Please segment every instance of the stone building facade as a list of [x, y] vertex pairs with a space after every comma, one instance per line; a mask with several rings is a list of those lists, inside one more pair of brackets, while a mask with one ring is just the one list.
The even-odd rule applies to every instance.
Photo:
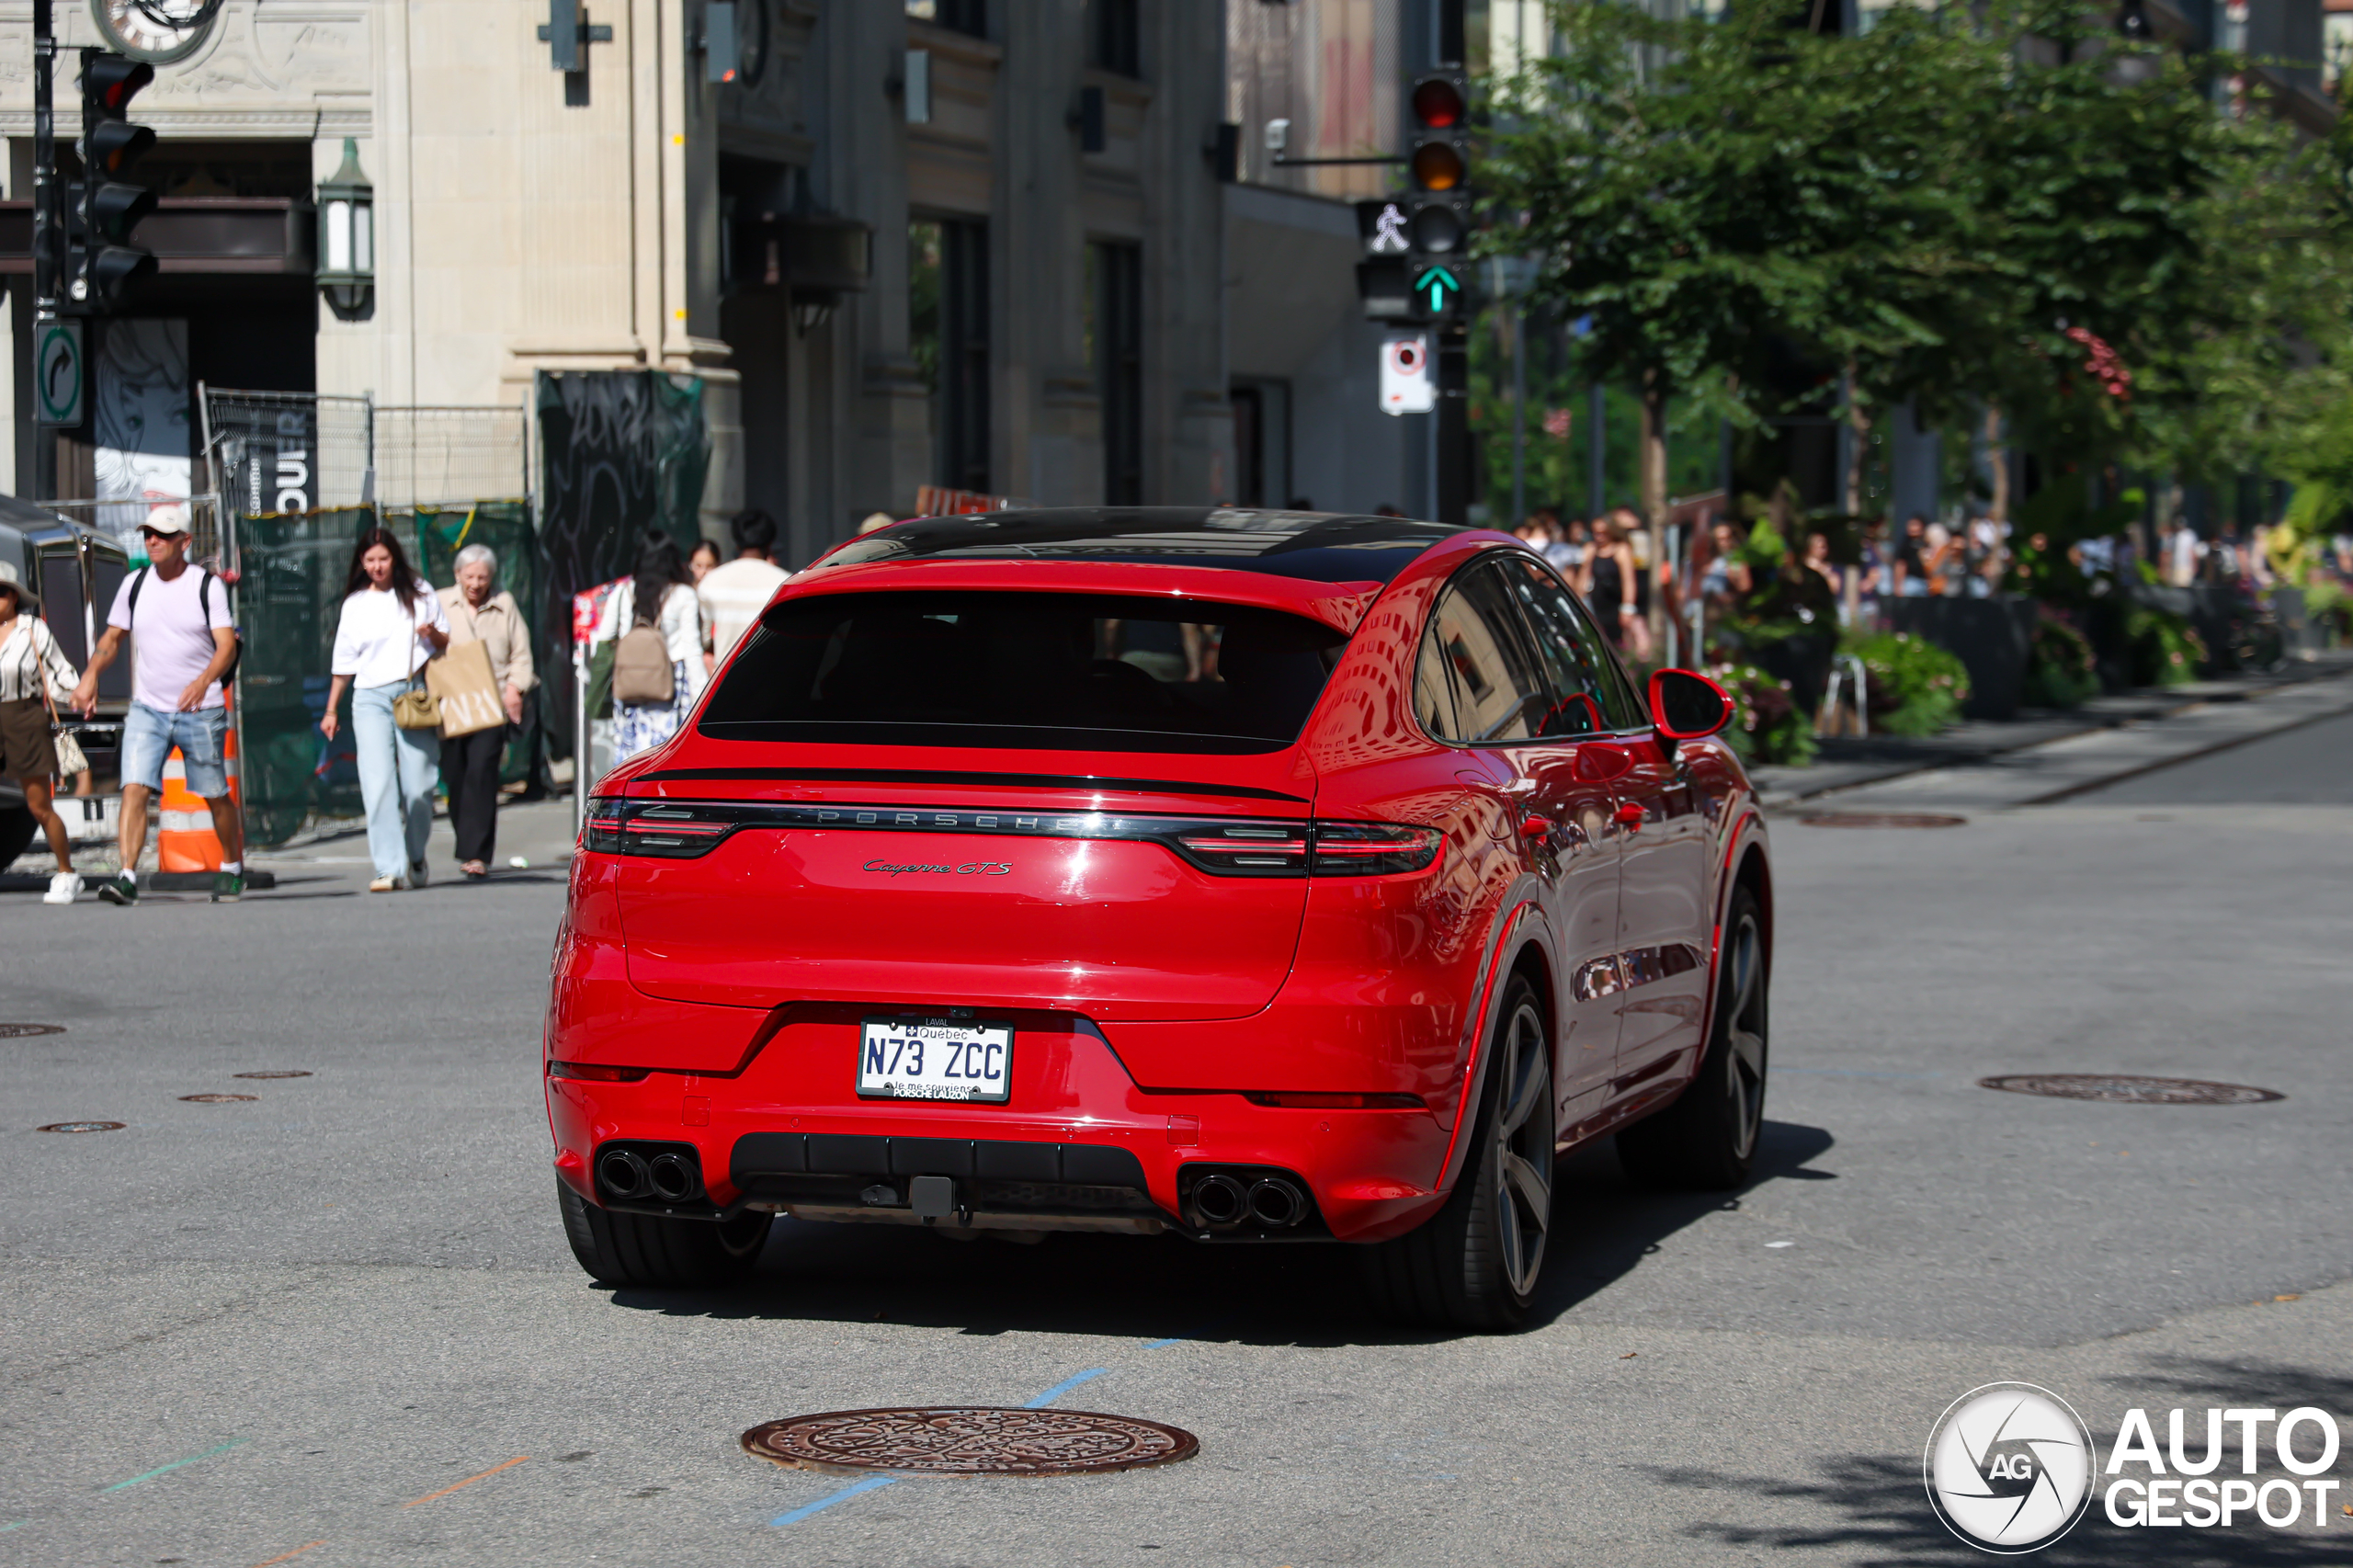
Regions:
[[[763, 506], [786, 526], [788, 556], [803, 561], [873, 511], [912, 512], [919, 485], [943, 483], [1052, 503], [1215, 500], [1235, 494], [1226, 344], [1226, 199], [1212, 156], [1225, 98], [1223, 7], [1208, 0], [736, 0], [734, 79], [714, 82], [708, 0], [585, 0], [582, 70], [558, 69], [546, 0], [230, 0], [183, 57], [163, 63], [131, 114], [162, 139], [138, 172], [165, 198], [163, 265], [112, 341], [184, 356], [180, 383], [372, 396], [379, 404], [529, 407], [538, 372], [629, 369], [700, 378], [713, 448], [702, 506], [708, 533], [741, 505]], [[339, 310], [314, 282], [312, 202], [345, 161], [347, 139], [373, 190], [374, 291], [363, 309]], [[0, 4], [0, 133], [8, 137], [6, 199], [30, 197], [30, 0]], [[28, 493], [33, 472], [29, 280], [18, 238], [6, 323], [16, 375], [0, 381], [17, 438], [0, 445], [0, 489]], [[98, 17], [115, 0], [56, 0], [60, 130], [72, 136], [74, 49], [103, 44]], [[61, 446], [59, 494], [91, 494], [94, 439], [87, 430]]]

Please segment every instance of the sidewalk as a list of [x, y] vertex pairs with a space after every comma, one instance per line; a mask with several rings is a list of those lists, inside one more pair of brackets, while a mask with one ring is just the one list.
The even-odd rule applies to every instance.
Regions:
[[[1761, 764], [1748, 770], [1768, 810], [1934, 770], [1981, 764], [2075, 737], [2157, 722], [2225, 705], [2256, 701], [2268, 695], [2353, 673], [2353, 650], [2336, 650], [2275, 672], [2238, 675], [2172, 687], [2144, 688], [2096, 699], [2070, 710], [2025, 710], [2013, 721], [1970, 721], [1934, 737], [1824, 737], [1817, 761], [1804, 767]], [[2268, 731], [2268, 726], [2232, 725], [2231, 744]], [[2313, 712], [2300, 705], [2298, 711], [2280, 713], [2280, 727], [2310, 721]], [[2170, 762], [2199, 754], [2190, 749]]]

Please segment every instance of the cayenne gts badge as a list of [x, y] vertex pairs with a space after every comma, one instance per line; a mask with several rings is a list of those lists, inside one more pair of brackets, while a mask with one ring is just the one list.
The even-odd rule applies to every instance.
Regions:
[[899, 863], [876, 858], [864, 864], [861, 870], [896, 877], [910, 874], [960, 875], [968, 876], [1000, 876], [1009, 874], [1014, 868], [1008, 863], [985, 861], [966, 862], [957, 865], [908, 863]]

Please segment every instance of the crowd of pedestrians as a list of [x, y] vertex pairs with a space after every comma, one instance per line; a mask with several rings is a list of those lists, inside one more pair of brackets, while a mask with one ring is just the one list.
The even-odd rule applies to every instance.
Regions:
[[705, 686], [790, 574], [773, 561], [778, 527], [767, 512], [750, 508], [730, 520], [734, 558], [722, 562], [717, 545], [705, 540], [687, 557], [666, 538], [655, 536], [643, 546], [634, 573], [603, 600], [591, 644], [612, 644], [613, 763], [622, 762], [672, 737]]

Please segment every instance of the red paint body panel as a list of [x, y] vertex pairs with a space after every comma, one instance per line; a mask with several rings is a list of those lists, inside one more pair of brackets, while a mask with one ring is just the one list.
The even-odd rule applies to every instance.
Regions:
[[[556, 953], [544, 1051], [550, 1060], [652, 1070], [639, 1083], [548, 1080], [560, 1174], [586, 1198], [595, 1149], [618, 1137], [693, 1143], [719, 1203], [735, 1140], [755, 1131], [848, 1132], [1118, 1145], [1136, 1153], [1159, 1207], [1177, 1212], [1179, 1170], [1198, 1162], [1278, 1166], [1304, 1176], [1333, 1236], [1374, 1241], [1427, 1220], [1458, 1176], [1496, 997], [1517, 967], [1552, 998], [1563, 1148], [1667, 1100], [1693, 1073], [1712, 1003], [1717, 927], [1745, 857], [1763, 850], [1763, 827], [1736, 758], [1713, 739], [1665, 744], [1648, 732], [1474, 749], [1430, 740], [1412, 712], [1415, 655], [1432, 607], [1453, 573], [1483, 552], [1522, 548], [1495, 533], [1460, 533], [1434, 544], [1387, 582], [1325, 582], [1250, 570], [1072, 561], [910, 560], [811, 571], [778, 597], [918, 588], [1138, 593], [1283, 609], [1352, 633], [1295, 744], [1251, 756], [717, 741], [687, 724], [670, 743], [618, 768], [597, 791], [640, 801], [821, 803], [914, 811], [1144, 814], [1303, 826], [1310, 821], [1428, 826], [1441, 847], [1425, 869], [1374, 876], [1222, 877], [1151, 841], [773, 826], [742, 829], [696, 860], [581, 853]], [[1011, 1099], [1001, 1107], [857, 1097], [858, 1020], [875, 1010], [973, 1008], [1016, 1026]], [[1243, 1091], [1415, 1096], [1424, 1108], [1311, 1110], [1253, 1104]], [[1641, 980], [1628, 954], [1681, 944], [1699, 959]]]

